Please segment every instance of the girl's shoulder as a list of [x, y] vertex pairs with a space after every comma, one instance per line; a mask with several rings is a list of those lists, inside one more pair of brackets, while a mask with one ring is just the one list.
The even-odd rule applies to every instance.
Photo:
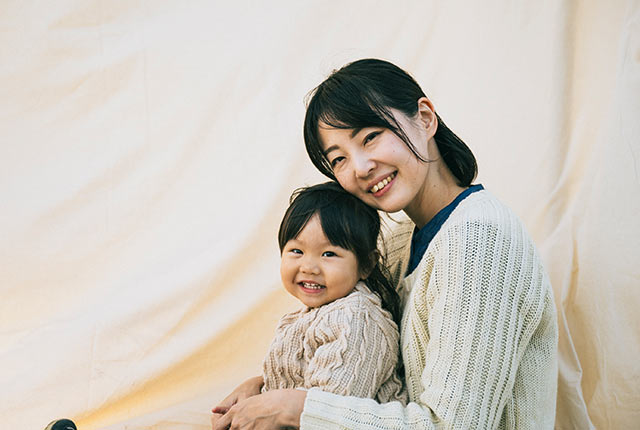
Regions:
[[285, 314], [280, 318], [276, 326], [276, 332], [287, 330], [291, 327], [297, 325], [301, 325], [304, 321], [309, 319], [311, 309], [304, 307]]
[[389, 325], [389, 323], [395, 324], [391, 315], [387, 310], [382, 307], [381, 300], [379, 296], [371, 291], [367, 286], [365, 282], [359, 281], [356, 285], [351, 293], [346, 296], [324, 305], [318, 308], [318, 318], [325, 320], [344, 320], [347, 324], [355, 319], [367, 321], [379, 325]]
[[363, 281], [359, 281], [348, 295], [344, 296], [322, 306], [320, 309], [324, 311], [323, 313], [344, 311], [346, 309], [357, 312], [363, 309], [367, 309], [371, 307], [380, 307], [381, 303], [380, 298], [369, 289]]

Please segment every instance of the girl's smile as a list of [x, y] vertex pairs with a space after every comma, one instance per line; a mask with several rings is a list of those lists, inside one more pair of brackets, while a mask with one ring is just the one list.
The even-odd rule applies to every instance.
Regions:
[[354, 253], [348, 250], [330, 243], [323, 230], [318, 215], [313, 215], [296, 238], [287, 241], [282, 251], [281, 262], [281, 276], [283, 285], [289, 293], [300, 300], [304, 305], [315, 308], [348, 295], [353, 289], [361, 277], [358, 262]]

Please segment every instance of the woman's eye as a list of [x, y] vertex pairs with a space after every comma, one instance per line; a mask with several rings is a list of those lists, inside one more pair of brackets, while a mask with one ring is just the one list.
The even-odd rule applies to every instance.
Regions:
[[363, 144], [369, 143], [372, 140], [378, 135], [381, 133], [378, 131], [374, 131], [376, 132], [372, 132], [365, 136], [365, 138], [363, 142]]
[[331, 161], [330, 163], [332, 167], [334, 167], [344, 159], [344, 157], [339, 156], [341, 157], [337, 157], [332, 160]]
[[326, 251], [321, 255], [324, 257], [332, 257], [337, 255], [334, 252], [330, 251]]

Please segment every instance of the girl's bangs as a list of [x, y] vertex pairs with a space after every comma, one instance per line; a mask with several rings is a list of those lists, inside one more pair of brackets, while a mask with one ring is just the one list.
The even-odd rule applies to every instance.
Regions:
[[353, 244], [355, 239], [349, 224], [350, 224], [349, 217], [344, 215], [343, 211], [338, 210], [333, 206], [326, 206], [321, 208], [317, 211], [323, 231], [325, 235], [331, 244], [353, 252], [354, 248]]

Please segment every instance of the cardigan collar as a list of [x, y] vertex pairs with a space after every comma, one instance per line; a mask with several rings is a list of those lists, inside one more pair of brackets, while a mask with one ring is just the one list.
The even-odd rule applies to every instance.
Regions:
[[420, 230], [415, 226], [411, 242], [411, 252], [407, 274], [410, 274], [417, 267], [429, 245], [444, 223], [460, 202], [473, 193], [485, 189], [481, 184], [471, 186], [459, 194], [452, 202], [442, 209], [424, 226]]

